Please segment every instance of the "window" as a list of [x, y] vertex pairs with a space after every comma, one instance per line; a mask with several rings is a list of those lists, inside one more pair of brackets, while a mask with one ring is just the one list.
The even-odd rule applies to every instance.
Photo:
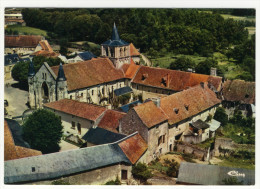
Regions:
[[92, 95], [94, 95], [94, 90], [92, 90]]
[[159, 151], [160, 155], [162, 152], [162, 148], [160, 148]]
[[161, 135], [158, 139], [158, 147], [162, 142], [162, 137]]
[[72, 121], [72, 125], [71, 129], [75, 129], [75, 123], [76, 122]]
[[42, 79], [44, 79], [44, 73], [42, 73]]
[[165, 143], [165, 135], [163, 135], [162, 139], [162, 143]]
[[102, 94], [104, 94], [104, 88], [102, 88]]
[[35, 172], [35, 167], [32, 167], [32, 172]]
[[81, 97], [83, 97], [83, 93], [81, 93]]
[[70, 95], [70, 99], [72, 99], [72, 95]]
[[45, 72], [44, 77], [45, 75], [45, 81], [47, 78], [47, 74]]

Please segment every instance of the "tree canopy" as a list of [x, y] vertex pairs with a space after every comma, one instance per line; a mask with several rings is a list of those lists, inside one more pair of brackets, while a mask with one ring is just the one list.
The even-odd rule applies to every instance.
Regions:
[[164, 49], [178, 53], [185, 54], [192, 54], [196, 53], [205, 55], [234, 44], [238, 44], [244, 41], [248, 38], [248, 32], [245, 28], [245, 23], [241, 21], [237, 21], [232, 19], [224, 19], [219, 13], [209, 13], [193, 9], [143, 9], [139, 8], [125, 9], [31, 9], [22, 9], [23, 17], [27, 25], [46, 30], [53, 37], [60, 38], [65, 38], [69, 41], [90, 41], [99, 44], [110, 38], [113, 24], [115, 22], [118, 28], [119, 33], [122, 39], [135, 44], [136, 47], [140, 48], [142, 52], [147, 52], [151, 49], [157, 51]]
[[173, 70], [177, 70], [186, 71], [190, 68], [193, 69], [195, 68], [195, 63], [191, 58], [184, 56], [182, 56], [178, 58], [173, 62], [171, 63], [169, 68]]
[[222, 126], [223, 126], [227, 125], [228, 121], [228, 115], [226, 113], [225, 109], [221, 107], [218, 107], [216, 110], [216, 112], [214, 116], [214, 119], [220, 122]]
[[32, 148], [41, 151], [43, 154], [57, 152], [60, 150], [59, 144], [61, 140], [63, 127], [61, 123], [61, 121], [59, 117], [50, 111], [43, 109], [39, 109], [36, 111], [27, 118], [22, 126], [23, 130], [23, 136], [24, 140], [28, 142]]

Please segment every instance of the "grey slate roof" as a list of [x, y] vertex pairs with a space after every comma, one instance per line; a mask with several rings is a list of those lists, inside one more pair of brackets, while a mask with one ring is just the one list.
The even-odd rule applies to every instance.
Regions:
[[222, 185], [224, 184], [223, 180], [231, 177], [232, 171], [237, 172], [240, 174], [244, 174], [244, 176], [235, 176], [238, 180], [239, 181], [243, 181], [243, 184], [248, 185], [254, 185], [255, 183], [255, 171], [253, 170], [237, 168], [229, 167], [223, 167], [215, 165], [211, 165], [199, 164], [195, 163], [181, 162], [179, 170], [179, 174], [177, 179], [177, 183], [187, 183], [191, 184], [210, 185]]
[[16, 146], [22, 146], [20, 147], [30, 148], [30, 146], [27, 142], [23, 140], [22, 135], [22, 129], [18, 122], [17, 121], [6, 118], [5, 119], [7, 122], [9, 128], [12, 134], [13, 139]]
[[120, 96], [134, 91], [128, 86], [127, 87], [123, 87], [118, 89], [115, 89], [114, 92], [116, 96]]
[[113, 46], [125, 46], [130, 44], [126, 42], [125, 41], [120, 39], [115, 23], [114, 22], [113, 32], [112, 30], [112, 35], [111, 39], [103, 43], [102, 44], [102, 45]]
[[200, 119], [192, 123], [190, 123], [192, 126], [198, 129], [204, 129], [209, 128], [209, 124], [206, 123]]
[[[106, 166], [117, 164], [123, 162], [130, 165], [131, 163], [120, 148], [116, 142], [112, 144], [102, 145], [61, 152], [44, 155], [30, 157], [7, 161], [4, 162], [4, 167], [5, 171], [4, 176], [4, 183], [15, 183], [40, 180], [56, 178], [80, 172], [87, 171], [95, 169]], [[35, 170], [33, 173], [33, 168]]]
[[93, 59], [91, 58], [95, 58], [98, 56], [96, 56], [92, 53], [88, 51], [84, 51], [86, 52], [79, 53], [80, 58], [84, 60], [84, 61], [89, 60]]
[[62, 64], [61, 62], [60, 64], [58, 74], [57, 81], [66, 81], [66, 79]]
[[128, 104], [121, 106], [119, 109], [126, 113], [128, 112], [131, 105], [136, 105], [143, 102], [140, 101], [138, 100], [133, 102], [132, 102]]
[[112, 132], [102, 128], [97, 127], [95, 128], [90, 128], [89, 131], [81, 138], [83, 139], [90, 143], [98, 145], [112, 143], [117, 141], [127, 136], [117, 133]]
[[5, 66], [15, 64], [21, 61], [21, 60], [17, 54], [7, 54], [9, 55], [5, 55], [5, 60], [4, 58], [5, 62], [4, 61], [5, 65]]

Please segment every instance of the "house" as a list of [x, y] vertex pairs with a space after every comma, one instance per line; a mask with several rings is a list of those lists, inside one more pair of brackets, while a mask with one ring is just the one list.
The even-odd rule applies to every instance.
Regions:
[[40, 151], [36, 150], [30, 148], [29, 144], [25, 142], [22, 138], [22, 132], [21, 127], [16, 121], [8, 119], [5, 119], [4, 122], [4, 161], [8, 161], [17, 159], [29, 157], [42, 155], [42, 153]]
[[55, 57], [53, 58], [60, 56], [60, 54], [53, 51], [52, 47], [50, 45], [47, 40], [41, 40], [35, 49], [35, 52], [30, 55], [33, 56], [40, 56], [51, 57]]
[[25, 21], [24, 21], [21, 13], [13, 13], [11, 14], [5, 14], [5, 25], [20, 25], [24, 26], [26, 25]]
[[142, 94], [144, 100], [148, 98], [157, 97], [161, 97], [163, 93], [165, 95], [169, 95], [186, 89], [190, 87], [196, 86], [202, 82], [207, 82], [212, 90], [218, 92], [221, 90], [222, 84], [222, 78], [220, 77], [206, 75], [180, 71], [176, 70], [173, 70], [158, 68], [144, 66], [140, 66], [133, 75], [135, 75], [131, 81], [131, 85], [134, 92], [138, 94]]
[[25, 55], [32, 54], [35, 50], [40, 41], [44, 39], [45, 38], [41, 36], [31, 35], [18, 35], [13, 36], [5, 35], [5, 49], [4, 54], [12, 54]]
[[181, 162], [179, 170], [179, 172], [177, 180], [177, 184], [192, 185], [225, 185], [225, 180], [229, 179], [234, 178], [239, 182], [242, 182], [242, 185], [255, 185], [255, 171], [253, 170], [239, 168], [229, 167], [224, 167], [216, 165], [210, 165], [194, 163], [185, 162]]
[[153, 101], [149, 101], [134, 107], [120, 120], [119, 133], [128, 135], [136, 131], [144, 138], [148, 145], [148, 149], [145, 156], [143, 159], [145, 163], [152, 161], [156, 157], [173, 150], [175, 145], [175, 140], [183, 140], [183, 133], [189, 129], [190, 123], [193, 123], [200, 119], [205, 121], [209, 115], [213, 116], [221, 101], [217, 98], [215, 93], [209, 88], [207, 84], [201, 83], [201, 84], [171, 95]]
[[125, 114], [125, 113], [107, 109], [104, 107], [96, 105], [69, 99], [61, 99], [61, 100], [48, 103], [44, 104], [44, 108], [49, 110], [53, 112], [61, 118], [62, 124], [64, 127], [64, 133], [68, 134], [72, 134], [76, 135], [83, 136], [93, 127], [98, 127], [118, 134], [119, 121]]
[[81, 52], [75, 53], [75, 57], [73, 58], [68, 59], [67, 62], [68, 63], [74, 63], [84, 61], [91, 60], [93, 58], [97, 58], [97, 56], [96, 56], [92, 53], [88, 51], [84, 51], [86, 52]]
[[145, 152], [147, 148], [147, 144], [138, 133], [133, 133], [133, 134], [113, 143], [89, 147], [55, 153], [48, 154], [35, 157], [22, 158], [22, 159], [6, 161], [4, 165], [5, 170], [4, 179], [5, 184], [19, 183], [42, 184], [46, 185], [51, 183], [54, 179], [59, 179], [61, 178], [71, 184], [83, 185], [90, 184], [104, 184], [109, 181], [114, 180], [118, 177], [121, 182], [129, 182], [132, 177], [131, 173], [132, 165], [138, 162], [141, 157]]
[[235, 110], [241, 110], [244, 116], [249, 116], [253, 115], [254, 111], [255, 101], [255, 82], [249, 82], [241, 80], [228, 80], [224, 82], [224, 83], [222, 91], [222, 97], [223, 95], [222, 104], [225, 109], [226, 109], [226, 113], [227, 113], [229, 117], [233, 115]]
[[4, 76], [5, 80], [11, 79], [12, 78], [12, 74], [11, 73], [12, 69], [16, 63], [20, 62], [20, 57], [16, 54], [7, 54], [9, 55], [5, 55], [4, 70], [5, 78]]
[[[86, 102], [104, 105], [108, 104], [113, 96], [113, 92], [114, 90], [125, 86], [124, 77], [124, 72], [120, 69], [116, 69], [108, 58], [98, 58], [87, 61], [51, 67], [46, 63], [43, 64], [37, 73], [31, 72], [29, 71], [28, 75], [29, 91], [29, 103], [31, 107], [42, 107], [43, 103], [56, 101], [64, 98], [73, 99], [81, 101]], [[31, 70], [34, 68], [28, 68]]]

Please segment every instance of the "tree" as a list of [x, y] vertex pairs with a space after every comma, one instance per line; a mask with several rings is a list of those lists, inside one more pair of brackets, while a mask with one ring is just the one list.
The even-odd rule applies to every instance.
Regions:
[[209, 75], [210, 73], [210, 71], [211, 67], [215, 67], [216, 69], [217, 65], [217, 61], [213, 59], [206, 59], [206, 60], [199, 63], [195, 68], [195, 69], [197, 73]]
[[194, 69], [195, 65], [194, 61], [190, 58], [185, 56], [180, 56], [182, 57], [177, 58], [177, 60], [176, 60], [170, 64], [169, 68], [173, 70], [178, 70], [185, 71], [189, 70], [187, 69], [190, 68]]
[[142, 181], [145, 181], [143, 182], [148, 181], [146, 180], [152, 177], [152, 174], [148, 169], [146, 165], [146, 164], [141, 163], [139, 162], [138, 164], [133, 166], [132, 170], [132, 174], [134, 178], [139, 179]]
[[214, 116], [214, 119], [220, 122], [222, 125], [223, 126], [227, 125], [228, 121], [228, 115], [226, 113], [225, 109], [221, 107], [218, 107], [216, 110], [216, 112]]
[[61, 140], [63, 127], [61, 123], [61, 121], [59, 117], [50, 111], [43, 109], [39, 109], [36, 111], [28, 117], [22, 127], [23, 129], [23, 136], [24, 140], [28, 142], [32, 148], [40, 151], [44, 154], [56, 152], [58, 152], [60, 148], [59, 144]]

